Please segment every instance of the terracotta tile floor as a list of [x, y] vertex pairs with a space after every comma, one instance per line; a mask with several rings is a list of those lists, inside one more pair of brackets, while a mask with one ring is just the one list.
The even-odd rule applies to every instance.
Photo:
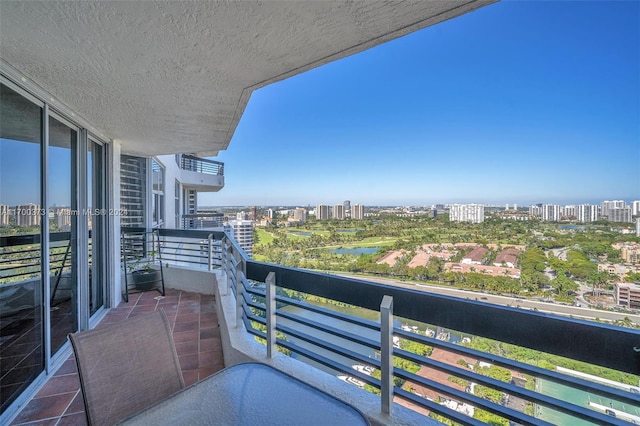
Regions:
[[[171, 325], [184, 379], [186, 385], [192, 384], [224, 368], [222, 352], [214, 296], [167, 289], [164, 299], [155, 291], [129, 295], [129, 303], [122, 303], [116, 308], [111, 310], [99, 325], [117, 322], [133, 316], [160, 308], [164, 309]], [[75, 362], [72, 355], [48, 381], [34, 398], [25, 407], [11, 424], [16, 425], [86, 425], [83, 400], [81, 395]]]

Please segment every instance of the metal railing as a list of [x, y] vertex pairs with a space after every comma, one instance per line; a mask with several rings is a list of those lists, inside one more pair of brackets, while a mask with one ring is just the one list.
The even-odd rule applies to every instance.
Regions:
[[[21, 235], [0, 237], [0, 283], [15, 282], [39, 277], [41, 272], [41, 255], [40, 234]], [[70, 256], [71, 232], [55, 232], [49, 234], [50, 248], [50, 259], [49, 266], [51, 276], [59, 277], [64, 273], [70, 272], [71, 266]]]
[[[157, 251], [164, 265], [171, 265], [210, 270], [221, 268], [222, 262], [222, 240], [226, 235], [221, 231], [190, 230], [168, 229], [161, 228], [156, 230], [158, 234], [158, 242], [152, 246], [147, 242], [141, 240], [140, 245], [147, 251]], [[129, 234], [135, 236], [144, 234], [147, 228], [133, 227], [122, 228], [122, 232], [125, 236]], [[139, 257], [143, 258], [148, 255], [142, 249]]]
[[223, 176], [224, 174], [224, 163], [194, 156], [185, 154], [181, 155], [180, 165], [181, 169], [185, 170], [214, 175]]
[[[394, 325], [394, 320], [402, 319], [458, 332], [468, 336], [477, 336], [632, 374], [640, 374], [640, 331], [509, 307], [505, 307], [336, 276], [295, 269], [253, 261], [230, 238], [224, 238], [222, 250], [222, 265], [227, 277], [228, 290], [236, 297], [236, 324], [243, 324], [249, 333], [265, 341], [268, 356], [273, 356], [277, 347], [350, 378], [350, 382], [381, 394], [381, 411], [390, 413], [394, 397], [462, 424], [484, 424], [454, 407], [466, 405], [519, 424], [552, 424], [537, 416], [540, 409], [596, 424], [624, 424], [640, 420], [636, 411], [630, 413], [613, 408], [613, 402], [633, 409], [640, 406], [640, 388], [630, 385], [618, 388], [559, 371], [546, 369], [413, 332]], [[579, 405], [534, 389], [488, 377], [476, 371], [402, 349], [402, 342], [411, 342], [503, 368], [520, 375], [586, 393], [612, 405]], [[291, 296], [292, 292], [300, 292], [357, 307], [380, 312], [380, 321], [371, 321], [317, 306]], [[462, 391], [448, 383], [395, 366], [393, 358], [437, 372], [473, 385]], [[482, 386], [499, 392], [503, 399], [495, 401], [473, 394], [474, 386]], [[529, 412], [507, 406], [505, 402], [511, 398], [518, 398], [530, 406]], [[426, 388], [438, 395], [439, 401], [411, 392], [412, 388]], [[353, 362], [367, 368], [354, 371]], [[351, 326], [357, 327], [357, 332], [344, 331]], [[360, 348], [375, 352], [373, 358]], [[340, 325], [327, 325], [336, 320]], [[405, 382], [402, 387], [394, 382]]]
[[182, 215], [182, 229], [197, 229], [219, 227], [223, 226], [224, 218], [224, 214], [220, 213], [215, 213], [210, 213], [186, 214]]

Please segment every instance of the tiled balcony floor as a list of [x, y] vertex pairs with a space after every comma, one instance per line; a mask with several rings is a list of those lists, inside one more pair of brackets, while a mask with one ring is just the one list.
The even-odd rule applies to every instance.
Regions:
[[[171, 326], [186, 386], [192, 384], [224, 368], [218, 323], [213, 296], [167, 289], [164, 299], [155, 291], [129, 295], [129, 303], [122, 303], [116, 308], [110, 311], [98, 327], [104, 324], [117, 322], [136, 315], [161, 308], [165, 310]], [[11, 424], [16, 425], [85, 425], [86, 421], [75, 361], [72, 355], [27, 405]]]

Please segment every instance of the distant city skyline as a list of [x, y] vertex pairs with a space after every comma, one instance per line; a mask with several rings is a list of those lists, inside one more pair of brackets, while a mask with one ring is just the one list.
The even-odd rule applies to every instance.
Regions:
[[217, 193], [200, 194], [200, 206], [333, 204], [348, 199], [364, 205], [427, 205], [442, 203], [514, 204], [523, 206], [537, 203], [596, 204], [608, 199], [640, 200], [640, 2], [517, 2], [503, 1], [253, 92], [228, 149], [215, 158], [225, 163], [225, 188]]

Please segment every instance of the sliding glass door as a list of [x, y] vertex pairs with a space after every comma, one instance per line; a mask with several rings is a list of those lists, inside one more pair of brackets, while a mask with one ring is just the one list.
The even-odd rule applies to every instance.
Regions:
[[106, 255], [108, 251], [106, 175], [107, 145], [90, 135], [88, 131], [15, 83], [2, 76], [0, 80], [0, 375], [1, 415], [13, 402], [20, 403], [20, 394], [36, 381], [41, 380], [51, 367], [64, 360], [62, 349], [68, 347], [67, 334], [89, 327], [92, 316], [105, 307], [107, 266]]
[[79, 283], [78, 266], [78, 222], [84, 218], [78, 207], [78, 174], [75, 166], [78, 153], [78, 129], [58, 118], [49, 116], [48, 180], [49, 200], [49, 225], [50, 297], [50, 307], [51, 353], [55, 354], [66, 341], [66, 336], [70, 333], [78, 330], [78, 287]]
[[0, 299], [0, 397], [2, 412], [44, 369], [44, 335], [43, 310], [44, 304], [42, 286], [43, 275], [41, 241], [43, 225], [41, 178], [41, 168], [43, 144], [43, 105], [32, 99], [25, 97], [6, 85], [0, 85]]

